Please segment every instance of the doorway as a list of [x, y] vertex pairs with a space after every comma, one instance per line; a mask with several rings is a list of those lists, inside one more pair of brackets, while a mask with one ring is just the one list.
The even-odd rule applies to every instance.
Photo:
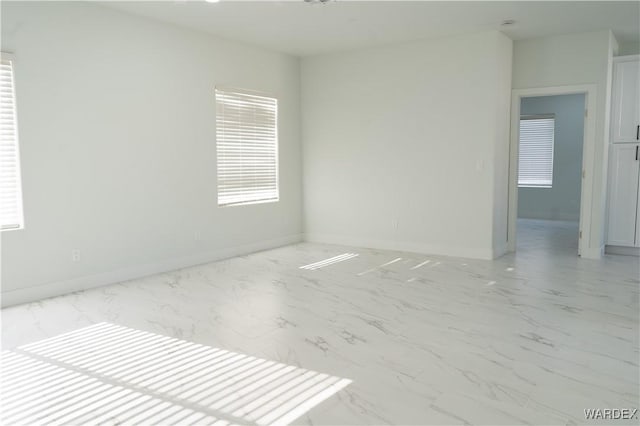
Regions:
[[552, 253], [568, 253], [572, 255], [588, 255], [591, 221], [591, 209], [594, 121], [587, 111], [594, 111], [595, 87], [590, 85], [532, 89], [513, 90], [512, 107], [508, 229], [508, 247], [510, 251], [523, 250], [541, 250]]
[[522, 97], [520, 107], [520, 128], [519, 139], [517, 228], [518, 250], [543, 250], [550, 253], [567, 252], [578, 253], [582, 161], [584, 133], [585, 94], [569, 94], [566, 95]]

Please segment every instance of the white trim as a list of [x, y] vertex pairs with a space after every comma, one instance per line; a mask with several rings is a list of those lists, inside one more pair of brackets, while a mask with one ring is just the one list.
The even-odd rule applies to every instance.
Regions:
[[55, 282], [24, 288], [1, 292], [1, 305], [4, 307], [36, 301], [46, 298], [59, 296], [73, 292], [94, 288], [184, 268], [217, 261], [229, 258], [302, 242], [302, 234], [291, 235], [240, 246], [218, 250], [130, 267], [108, 272], [100, 273], [94, 275], [79, 277], [68, 280]]
[[640, 55], [636, 54], [636, 55], [615, 56], [614, 55], [613, 60], [614, 63], [619, 62], [632, 62], [640, 60]]
[[305, 234], [304, 240], [308, 242], [357, 247], [383, 250], [402, 251], [430, 255], [434, 255], [486, 260], [491, 260], [503, 254], [502, 248], [493, 249], [489, 248], [473, 248], [463, 247], [437, 246], [419, 243], [397, 241], [364, 239], [352, 236], [344, 236], [321, 234]]
[[640, 256], [640, 247], [631, 247], [611, 245], [605, 245], [605, 254], [619, 255], [634, 256]]
[[578, 255], [587, 258], [600, 258], [604, 252], [604, 247], [590, 247], [591, 224], [592, 218], [593, 178], [596, 158], [595, 153], [596, 104], [597, 86], [593, 84], [587, 84], [523, 89], [513, 89], [512, 93], [509, 174], [508, 226], [507, 239], [507, 249], [511, 252], [516, 251], [516, 240], [518, 193], [517, 181], [518, 177], [518, 140], [521, 99], [527, 97], [565, 95], [572, 94], [585, 94], [585, 108], [587, 112], [584, 122], [583, 160], [582, 168], [584, 175], [581, 186], [580, 219], [579, 229], [582, 233], [582, 237], [579, 241]]
[[593, 248], [591, 247], [585, 248], [582, 254], [581, 253], [581, 257], [588, 259], [600, 259], [604, 256], [605, 252], [605, 247], [603, 244], [601, 247], [597, 247]]

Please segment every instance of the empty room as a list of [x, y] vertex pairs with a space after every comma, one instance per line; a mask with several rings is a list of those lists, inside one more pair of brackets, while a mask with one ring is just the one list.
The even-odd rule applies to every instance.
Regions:
[[640, 4], [636, 1], [382, 1], [328, 0], [4, 1], [0, 1], [0, 253], [1, 347], [0, 423], [4, 425], [514, 425], [639, 424], [640, 392]]

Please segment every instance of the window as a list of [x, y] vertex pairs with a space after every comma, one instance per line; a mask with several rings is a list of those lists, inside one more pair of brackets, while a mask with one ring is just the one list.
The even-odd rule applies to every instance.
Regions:
[[0, 229], [5, 230], [23, 228], [23, 221], [21, 183], [18, 138], [14, 80], [13, 59], [9, 54], [1, 53], [0, 60], [0, 190]]
[[552, 188], [553, 171], [554, 131], [555, 123], [555, 119], [553, 115], [536, 115], [534, 116], [521, 116], [520, 123], [519, 157], [518, 180], [518, 187]]
[[255, 93], [233, 89], [224, 89], [216, 88], [215, 93], [216, 101], [218, 205], [223, 206], [279, 201], [278, 181], [278, 145], [277, 122], [277, 99]]

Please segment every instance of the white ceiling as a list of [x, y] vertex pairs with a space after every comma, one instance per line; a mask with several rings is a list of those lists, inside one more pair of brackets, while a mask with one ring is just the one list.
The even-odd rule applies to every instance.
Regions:
[[[569, 2], [473, 1], [469, 2], [403, 1], [377, 1], [339, 0], [324, 4], [307, 4], [303, 0], [263, 1], [222, 0], [218, 3], [207, 3], [201, 0], [164, 1], [113, 1], [101, 3], [123, 11], [202, 31], [225, 38], [249, 43], [300, 56], [305, 56], [419, 39], [439, 37], [488, 30], [502, 30], [514, 40], [578, 32], [612, 29], [620, 43], [637, 42], [640, 36], [640, 1], [621, 2], [603, 1]], [[500, 23], [506, 19], [513, 19], [517, 22], [511, 28], [501, 28]]]

